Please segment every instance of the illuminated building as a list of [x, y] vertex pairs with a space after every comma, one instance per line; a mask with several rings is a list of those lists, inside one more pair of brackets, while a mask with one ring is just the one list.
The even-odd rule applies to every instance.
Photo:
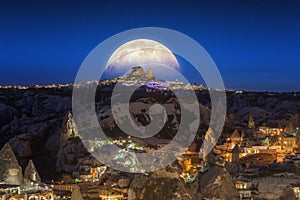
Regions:
[[283, 145], [286, 152], [293, 152], [295, 148], [299, 147], [297, 146], [297, 142], [296, 137], [290, 136], [287, 137], [284, 137], [283, 140]]

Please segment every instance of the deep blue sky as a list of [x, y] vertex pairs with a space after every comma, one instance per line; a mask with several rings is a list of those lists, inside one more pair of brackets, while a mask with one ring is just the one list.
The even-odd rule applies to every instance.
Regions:
[[206, 1], [202, 2], [192, 1], [121, 1], [85, 2], [35, 1], [17, 1], [9, 0], [0, 2], [0, 64], [1, 68], [0, 79], [0, 85], [25, 85], [59, 83], [69, 83], [73, 82], [77, 71], [82, 61], [94, 47], [107, 38], [122, 31], [138, 27], [151, 26], [170, 28], [184, 33], [198, 41], [209, 53], [219, 68], [226, 87], [230, 89], [292, 91], [300, 91], [300, 1], [270, 1], [266, 0], [252, 1]]

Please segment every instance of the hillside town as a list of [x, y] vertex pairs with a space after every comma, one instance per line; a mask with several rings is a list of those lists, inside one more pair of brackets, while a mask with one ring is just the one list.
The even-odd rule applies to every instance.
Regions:
[[[197, 151], [197, 144], [193, 143], [191, 147], [178, 155], [177, 170], [178, 177], [187, 185], [192, 184], [209, 171], [216, 167], [224, 168], [230, 175], [232, 189], [239, 193], [239, 199], [258, 199], [262, 191], [260, 191], [260, 178], [265, 177], [282, 180], [285, 178], [290, 181], [282, 191], [277, 191], [284, 194], [285, 190], [290, 190], [291, 195], [296, 199], [300, 199], [300, 184], [297, 182], [300, 170], [299, 131], [299, 127], [295, 127], [293, 123], [298, 123], [300, 117], [296, 116], [295, 121], [290, 123], [288, 127], [284, 128], [261, 126], [256, 126], [252, 117], [250, 115], [247, 129], [236, 128], [233, 133], [223, 134], [218, 143], [208, 157], [204, 160], [199, 158], [199, 154], [202, 150]], [[24, 170], [20, 166], [9, 143], [7, 143], [2, 149], [0, 153], [1, 157], [1, 199], [79, 199], [128, 199], [130, 195], [131, 185], [137, 177], [128, 173], [124, 173], [111, 169], [92, 158], [83, 157], [79, 159], [80, 163], [75, 166], [70, 162], [64, 162], [64, 169], [69, 165], [69, 173], [62, 176], [60, 180], [54, 181], [47, 183], [42, 182], [41, 178], [31, 159]], [[131, 150], [146, 152], [152, 152], [158, 150], [168, 143], [168, 140], [153, 140], [151, 144], [147, 144], [141, 140], [128, 137], [126, 138], [102, 140], [98, 138], [89, 141], [90, 145], [89, 151], [92, 152], [106, 145], [114, 144], [123, 148], [124, 150], [115, 155], [116, 159], [128, 159], [130, 164], [134, 166], [134, 160], [125, 154]], [[72, 118], [72, 114], [68, 112], [65, 117], [61, 130], [60, 148], [64, 149], [69, 147], [79, 139], [78, 131], [75, 123]], [[59, 162], [68, 160], [73, 161], [69, 157], [75, 156], [70, 152], [65, 152], [58, 155], [57, 164], [57, 171], [61, 165]], [[157, 176], [172, 178], [171, 174], [163, 170], [153, 173]], [[146, 173], [143, 176], [147, 177], [155, 175]]]
[[[202, 146], [203, 142], [213, 134], [214, 130], [207, 128], [209, 117], [209, 106], [204, 106], [206, 99], [204, 93], [210, 89], [199, 86], [186, 85], [179, 81], [167, 81], [157, 80], [150, 69], [146, 74], [141, 67], [134, 67], [131, 73], [120, 79], [100, 81], [96, 97], [100, 101], [96, 102], [97, 115], [101, 124], [108, 133], [108, 138], [94, 137], [85, 138], [81, 136], [71, 111], [63, 104], [56, 104], [57, 109], [64, 109], [61, 119], [56, 120], [50, 115], [44, 118], [48, 123], [40, 123], [42, 114], [38, 112], [38, 108], [32, 109], [35, 114], [23, 114], [20, 119], [12, 117], [11, 122], [0, 129], [12, 132], [16, 131], [15, 136], [11, 138], [3, 146], [0, 152], [0, 200], [35, 199], [100, 199], [104, 200], [117, 199], [223, 199], [300, 199], [300, 136], [299, 132], [300, 122], [299, 114], [295, 113], [287, 118], [285, 113], [281, 112], [282, 118], [271, 119], [253, 112], [248, 112], [237, 120], [240, 110], [229, 109], [223, 131], [215, 146], [207, 155], [203, 156], [204, 150]], [[168, 116], [172, 116], [178, 112], [171, 90], [181, 90], [194, 89], [201, 101], [202, 122], [199, 127], [199, 132], [189, 148], [181, 149], [173, 154], [178, 158], [175, 162], [164, 168], [156, 171], [137, 174], [119, 171], [107, 166], [92, 156], [93, 152], [115, 145], [121, 149], [113, 155], [113, 161], [134, 169], [138, 161], [134, 158], [133, 153], [138, 152], [152, 153], [158, 151], [164, 151], [164, 147], [169, 144], [176, 129], [167, 132], [163, 130], [156, 136], [146, 139], [128, 136], [118, 130], [112, 119], [110, 108], [106, 103], [113, 87], [118, 82], [127, 87], [138, 84], [143, 95], [143, 103], [148, 104], [152, 102], [151, 97], [161, 95], [168, 100], [164, 105], [169, 105]], [[32, 92], [42, 90], [46, 91], [49, 96], [60, 90], [64, 91], [62, 98], [66, 99], [68, 92], [68, 86], [63, 86], [52, 91], [53, 87], [42, 88], [2, 88], [6, 93], [14, 89]], [[132, 102], [135, 109], [135, 116], [147, 116], [143, 110], [143, 105], [137, 100]], [[226, 91], [230, 95], [242, 99], [243, 92], [237, 91]], [[39, 121], [29, 126], [27, 120], [34, 115], [38, 116]], [[98, 84], [96, 81], [74, 86], [77, 87], [87, 87], [91, 84]], [[53, 103], [46, 102], [42, 107], [47, 107], [52, 113]], [[39, 156], [38, 151], [48, 152], [49, 157]], [[58, 132], [57, 136], [52, 134], [49, 127]], [[12, 127], [17, 127], [27, 132], [23, 133]], [[11, 109], [10, 113], [18, 112], [9, 107], [5, 109]], [[175, 185], [171, 189], [165, 186], [170, 184]], [[298, 94], [291, 94], [293, 98], [298, 98]], [[264, 95], [273, 97], [272, 93]], [[24, 105], [23, 113], [27, 112]], [[139, 119], [150, 120], [146, 117]]]

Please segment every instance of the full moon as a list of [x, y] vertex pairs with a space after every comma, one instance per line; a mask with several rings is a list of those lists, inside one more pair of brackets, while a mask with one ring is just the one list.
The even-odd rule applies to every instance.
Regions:
[[[127, 72], [134, 66], [142, 66], [145, 70], [150, 67], [160, 66], [161, 69], [163, 66], [167, 66], [179, 71], [180, 69], [179, 63], [174, 55], [167, 47], [160, 43], [153, 40], [145, 39], [136, 39], [138, 40], [133, 40], [123, 44], [114, 51], [110, 57], [106, 65], [106, 69], [109, 73], [116, 74]], [[154, 68], [154, 72], [158, 70]]]

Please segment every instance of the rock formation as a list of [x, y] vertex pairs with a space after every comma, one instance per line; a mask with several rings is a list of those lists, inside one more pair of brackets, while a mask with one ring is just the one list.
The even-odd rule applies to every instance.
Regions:
[[241, 136], [238, 130], [236, 129], [235, 129], [230, 138], [231, 138], [231, 142], [235, 144], [239, 144], [241, 137]]
[[62, 125], [60, 136], [60, 141], [58, 153], [57, 152], [56, 169], [58, 171], [68, 171], [70, 172], [76, 169], [79, 159], [83, 156], [79, 156], [86, 153], [86, 151], [79, 137], [77, 127], [70, 111], [68, 111], [64, 118]]
[[240, 152], [238, 144], [237, 146], [236, 144], [232, 150], [232, 163], [239, 163], [239, 154]]
[[151, 68], [149, 68], [147, 72], [146, 76], [148, 79], [152, 79], [155, 78], [153, 74], [153, 72]]
[[81, 194], [81, 192], [79, 186], [76, 185], [73, 190], [71, 196], [71, 200], [83, 200], [83, 198]]
[[[57, 85], [50, 88], [34, 88], [22, 89], [18, 88], [4, 89], [0, 89], [0, 148], [9, 141], [17, 156], [30, 157], [41, 154], [48, 158], [41, 160], [35, 158], [35, 163], [40, 169], [43, 165], [47, 168], [55, 169], [55, 163], [60, 141], [61, 126], [66, 113], [71, 109], [71, 105], [72, 85], [62, 87]], [[234, 112], [234, 116], [225, 125], [226, 130], [231, 131], [234, 124], [244, 128], [248, 127], [248, 122], [250, 114], [255, 120], [255, 125], [260, 126], [265, 122], [267, 126], [273, 126], [286, 127], [291, 121], [293, 126], [298, 122], [296, 115], [300, 113], [300, 93], [288, 93], [246, 92], [239, 94], [227, 91], [227, 107]], [[96, 98], [96, 110], [101, 126], [107, 133], [108, 137], [119, 136], [120, 131], [113, 121], [109, 104], [110, 98]], [[201, 125], [208, 125], [210, 121], [210, 108], [211, 104], [208, 91], [205, 90], [196, 92], [200, 105]], [[177, 124], [179, 124], [180, 112], [171, 98], [166, 105], [169, 107], [167, 115], [174, 118], [166, 127], [158, 136], [172, 135], [176, 130]], [[144, 112], [138, 102], [133, 102], [133, 114], [136, 119], [143, 119], [147, 125], [148, 119], [147, 112]], [[100, 85], [96, 95], [108, 97], [113, 87], [109, 83]], [[71, 152], [63, 156], [69, 163], [75, 153], [72, 149], [66, 149], [65, 153]], [[152, 98], [148, 96], [142, 100], [153, 104]], [[134, 74], [138, 75], [142, 75], [142, 69], [137, 68]], [[46, 170], [41, 169], [40, 174], [44, 176], [48, 173], [43, 174]], [[201, 139], [201, 134], [196, 136]], [[85, 87], [83, 84], [77, 87]], [[103, 112], [100, 110], [107, 107]], [[83, 112], [82, 117], [86, 117]], [[142, 93], [141, 96], [147, 95]], [[145, 74], [150, 74], [149, 71]], [[247, 135], [250, 135], [247, 131]]]
[[248, 128], [250, 129], [255, 128], [255, 123], [253, 118], [250, 114], [248, 122]]
[[23, 183], [23, 178], [22, 169], [17, 160], [13, 151], [11, 147], [7, 142], [3, 147], [0, 152], [0, 181], [2, 184], [15, 185], [22, 185]]
[[17, 110], [13, 107], [0, 102], [0, 126], [1, 126], [12, 121], [13, 120], [15, 116], [19, 114]]
[[230, 175], [225, 168], [217, 166], [215, 166], [210, 168], [207, 172], [203, 174], [200, 180], [200, 187], [203, 198], [204, 199], [223, 199], [225, 200], [230, 199], [234, 200], [235, 199], [239, 199], [239, 194], [232, 179]]
[[78, 137], [78, 132], [77, 127], [74, 120], [72, 115], [70, 111], [68, 111], [63, 121], [61, 129], [60, 141], [62, 142], [66, 141], [70, 138]]
[[31, 146], [33, 138], [33, 135], [31, 134], [21, 134], [11, 139], [9, 142], [11, 146], [14, 150], [15, 151], [17, 156], [23, 157], [27, 157], [32, 155], [32, 151]]
[[213, 199], [220, 199], [225, 200], [230, 199], [235, 200], [239, 199], [239, 194], [235, 186], [234, 182], [232, 178], [225, 168], [220, 166], [215, 166], [209, 167], [205, 173], [199, 173], [193, 182], [187, 185], [179, 175], [182, 171], [181, 167], [175, 162], [163, 169], [156, 171], [152, 175], [148, 176], [140, 174], [135, 176], [129, 188], [128, 197], [133, 200], [140, 199], [168, 199], [175, 200], [184, 199], [188, 200]]
[[128, 197], [129, 199], [133, 199], [135, 200], [139, 199], [150, 200], [157, 199], [180, 200], [194, 200], [201, 199], [201, 194], [197, 190], [198, 187], [190, 187], [178, 176], [181, 170], [176, 163], [171, 165], [170, 165], [163, 169], [159, 170], [155, 172], [150, 176], [142, 175], [136, 175], [129, 188]]
[[57, 171], [62, 171], [71, 172], [78, 169], [78, 165], [79, 161], [88, 156], [90, 156], [80, 139], [77, 137], [78, 138], [73, 138], [61, 144], [57, 155], [56, 168]]
[[[180, 166], [176, 161], [174, 163], [164, 168], [153, 173], [152, 175], [148, 176], [140, 174], [136, 175], [129, 188], [128, 194], [130, 199], [148, 199], [146, 200], [155, 199], [168, 199], [173, 200], [178, 199], [185, 199], [187, 200], [192, 199], [193, 195], [190, 193], [189, 189], [182, 179], [181, 179], [179, 175], [182, 171]], [[171, 186], [173, 187], [168, 187]]]
[[291, 187], [287, 187], [280, 196], [280, 197], [276, 199], [278, 200], [298, 200], [298, 199], [295, 194], [292, 188]]
[[124, 76], [126, 78], [140, 78], [145, 77], [145, 73], [142, 67], [140, 66], [134, 66], [136, 67], [132, 67], [131, 72]]
[[35, 182], [40, 182], [41, 180], [41, 179], [37, 170], [32, 160], [30, 159], [25, 169], [24, 175], [24, 179], [28, 181]]
[[243, 128], [241, 135], [241, 142], [245, 140], [243, 139], [245, 139], [247, 135], [246, 136], [246, 132]]
[[123, 78], [129, 80], [127, 79], [132, 80], [145, 80], [143, 81], [150, 80], [154, 80], [155, 78], [154, 73], [153, 75], [153, 71], [150, 67], [147, 72], [148, 73], [145, 73], [143, 68], [140, 66], [136, 66], [132, 68], [130, 73], [126, 74]]

